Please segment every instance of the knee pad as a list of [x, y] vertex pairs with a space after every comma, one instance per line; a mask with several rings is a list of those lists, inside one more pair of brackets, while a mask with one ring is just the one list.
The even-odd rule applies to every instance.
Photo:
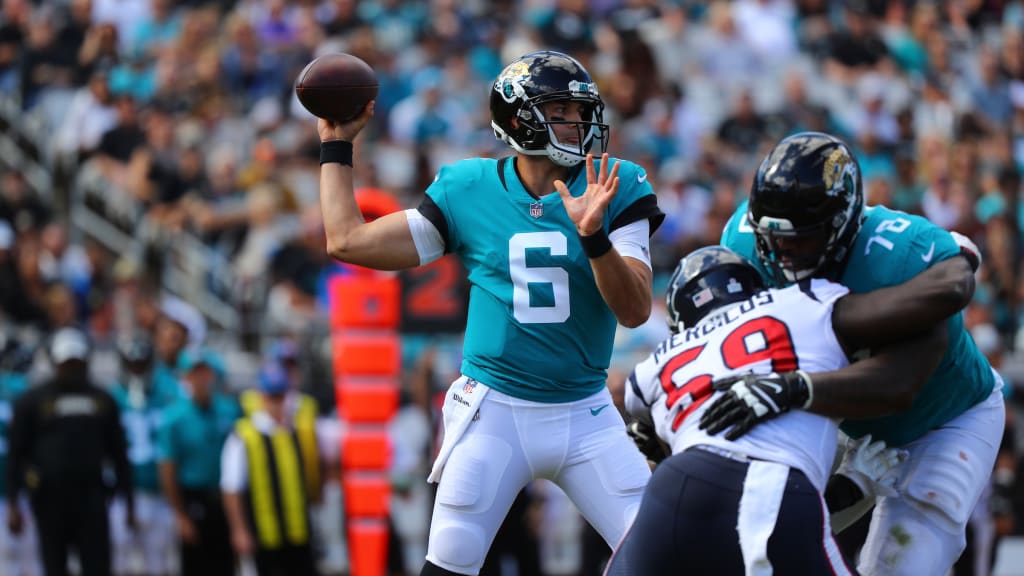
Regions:
[[483, 531], [475, 525], [455, 521], [438, 527], [432, 532], [432, 540], [427, 560], [442, 568], [464, 574], [477, 574], [483, 565], [487, 547]]
[[590, 455], [598, 476], [598, 480], [608, 493], [614, 495], [625, 495], [633, 493], [642, 493], [651, 477], [651, 470], [645, 459], [625, 434], [618, 431], [609, 431], [617, 436], [609, 445], [602, 447], [601, 451]]

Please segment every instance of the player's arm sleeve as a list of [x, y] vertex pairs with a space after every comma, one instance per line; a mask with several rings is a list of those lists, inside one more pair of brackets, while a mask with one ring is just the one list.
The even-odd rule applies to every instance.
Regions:
[[653, 424], [650, 409], [656, 399], [656, 394], [652, 389], [652, 383], [656, 377], [656, 366], [652, 355], [637, 365], [626, 380], [625, 387], [625, 408], [628, 413], [644, 423]]
[[621, 256], [633, 258], [642, 262], [650, 269], [651, 265], [649, 249], [650, 243], [650, 221], [646, 219], [641, 219], [616, 229], [609, 234], [610, 241]]
[[657, 198], [650, 184], [647, 180], [647, 176], [641, 167], [629, 162], [619, 161], [621, 165], [619, 176], [620, 180], [620, 190], [617, 198], [621, 197], [623, 204], [619, 204], [623, 208], [615, 210], [608, 231], [609, 235], [618, 229], [639, 220], [645, 220], [649, 222], [648, 234], [653, 235], [664, 221], [665, 215], [657, 205]]
[[451, 212], [448, 208], [449, 184], [451, 177], [451, 168], [443, 167], [427, 189], [423, 199], [417, 209], [406, 211], [411, 232], [421, 259], [421, 264], [425, 264], [455, 250], [455, 228], [451, 218]]
[[[406, 213], [409, 226], [420, 260], [420, 265], [429, 264], [445, 254], [445, 241], [437, 227], [431, 220], [424, 216], [424, 212], [420, 209], [407, 209]], [[430, 201], [428, 196], [424, 201], [424, 203]]]
[[[905, 260], [904, 268], [911, 277], [903, 283], [862, 294], [850, 295], [837, 304], [833, 312], [833, 326], [838, 337], [848, 352], [887, 345], [920, 335], [961, 310], [969, 303], [974, 291], [974, 276], [968, 258], [958, 256], [961, 252], [949, 234], [942, 231], [944, 236], [931, 236], [937, 240], [922, 247], [922, 242], [914, 241]], [[924, 268], [923, 256], [939, 257], [943, 259]]]

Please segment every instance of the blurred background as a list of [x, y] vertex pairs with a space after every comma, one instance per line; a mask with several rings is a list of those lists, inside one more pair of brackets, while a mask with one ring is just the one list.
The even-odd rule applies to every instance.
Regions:
[[[996, 0], [750, 0], [702, 2], [682, 0], [237, 0], [3, 0], [0, 9], [0, 323], [1, 375], [38, 381], [49, 371], [40, 347], [61, 326], [85, 329], [94, 343], [92, 371], [99, 385], [113, 384], [123, 369], [117, 343], [126, 338], [150, 338], [172, 368], [181, 349], [204, 345], [223, 358], [223, 392], [233, 395], [254, 385], [256, 366], [284, 341], [299, 351], [302, 389], [318, 400], [325, 427], [335, 421], [326, 285], [344, 270], [326, 257], [318, 194], [318, 141], [314, 120], [293, 97], [297, 73], [318, 54], [340, 50], [359, 56], [375, 68], [380, 84], [375, 116], [356, 144], [355, 172], [359, 193], [389, 197], [402, 208], [415, 207], [440, 165], [467, 157], [508, 155], [489, 127], [488, 90], [505, 63], [536, 48], [566, 51], [585, 63], [602, 93], [611, 130], [610, 153], [645, 166], [667, 219], [652, 241], [656, 296], [682, 254], [717, 240], [725, 221], [746, 196], [758, 162], [777, 140], [798, 130], [824, 130], [843, 137], [859, 155], [868, 202], [924, 215], [939, 226], [969, 235], [985, 253], [975, 298], [965, 317], [973, 337], [1007, 381], [1008, 427], [991, 494], [978, 505], [977, 521], [1005, 541], [994, 549], [1011, 555], [1024, 531], [1024, 505], [1016, 426], [1024, 377], [1024, 279], [1020, 278], [1024, 244], [1024, 2]], [[402, 273], [402, 406], [394, 427], [394, 541], [405, 556], [391, 562], [392, 573], [417, 573], [423, 556], [431, 501], [425, 482], [439, 416], [437, 397], [457, 375], [467, 291], [458, 261], [446, 258], [428, 268]], [[540, 483], [529, 490], [521, 524], [543, 574], [595, 574], [592, 534], [553, 485]], [[621, 392], [622, 377], [666, 334], [661, 297], [647, 326], [619, 332], [609, 385]], [[348, 565], [343, 540], [331, 536], [318, 551], [325, 573], [345, 573]], [[325, 507], [324, 523], [338, 523], [345, 506], [336, 502]], [[531, 573], [520, 558], [496, 574]], [[180, 328], [175, 346], [161, 327], [169, 319]]]

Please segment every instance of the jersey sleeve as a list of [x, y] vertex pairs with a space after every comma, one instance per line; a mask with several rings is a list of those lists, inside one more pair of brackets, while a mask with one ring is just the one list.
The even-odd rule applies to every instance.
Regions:
[[867, 219], [858, 236], [843, 282], [857, 292], [900, 284], [912, 278], [935, 263], [959, 254], [959, 248], [951, 234], [923, 217], [888, 209], [882, 206], [870, 207]]
[[[609, 208], [610, 223], [608, 233], [642, 219], [648, 219], [650, 223], [649, 235], [653, 235], [665, 219], [665, 215], [657, 205], [657, 198], [648, 180], [646, 171], [635, 163], [619, 159], [609, 160], [619, 164], [618, 176], [619, 180], [619, 189]], [[603, 169], [597, 165], [596, 169]]]
[[645, 422], [652, 422], [650, 408], [657, 399], [658, 395], [658, 368], [655, 353], [651, 355], [637, 365], [627, 379], [625, 389], [625, 403], [626, 411], [631, 415]]
[[424, 198], [416, 210], [436, 228], [444, 243], [446, 253], [453, 252], [455, 248], [454, 224], [452, 220], [452, 214], [449, 208], [449, 195], [452, 188], [454, 168], [450, 166], [443, 166], [427, 189]]
[[947, 231], [935, 225], [923, 218], [915, 217], [914, 227], [915, 231], [908, 244], [902, 265], [908, 279], [915, 276], [932, 265], [960, 254], [960, 248], [953, 236]]

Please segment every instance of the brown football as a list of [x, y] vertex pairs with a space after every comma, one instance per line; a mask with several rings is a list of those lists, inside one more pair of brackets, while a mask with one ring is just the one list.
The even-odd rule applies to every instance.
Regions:
[[378, 82], [374, 71], [368, 64], [358, 57], [343, 53], [329, 53], [318, 57], [309, 63], [300, 73], [294, 85], [298, 99], [309, 112], [318, 117], [343, 122], [352, 119], [360, 113], [368, 102], [376, 98], [378, 91]]

